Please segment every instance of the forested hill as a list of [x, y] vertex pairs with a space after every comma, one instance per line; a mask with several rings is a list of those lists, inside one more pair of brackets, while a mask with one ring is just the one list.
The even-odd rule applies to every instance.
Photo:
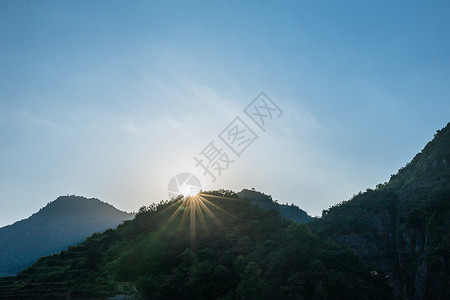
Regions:
[[184, 199], [180, 198], [142, 208], [134, 219], [121, 225], [115, 230], [108, 230], [101, 234], [95, 234], [78, 246], [54, 255], [42, 258], [34, 265], [14, 277], [0, 278], [0, 298], [42, 298], [49, 297], [65, 299], [69, 296], [73, 299], [98, 298], [102, 299], [122, 295], [147, 299], [353, 299], [391, 299], [391, 292], [383, 276], [368, 267], [349, 251], [342, 249], [333, 241], [319, 238], [306, 224], [293, 223], [280, 216], [278, 211], [260, 209], [248, 199], [240, 199], [236, 193], [222, 190]]
[[97, 199], [91, 199], [75, 196], [62, 196], [52, 202], [30, 217], [8, 226], [0, 228], [0, 275], [13, 274], [31, 265], [39, 258], [65, 249], [70, 245], [75, 245], [94, 233], [117, 227], [122, 221], [132, 219], [134, 215], [120, 211], [108, 204]]
[[438, 130], [431, 142], [404, 167], [399, 170], [397, 174], [391, 176], [389, 182], [377, 185], [376, 189], [360, 193], [350, 200], [334, 206], [324, 211], [321, 219], [314, 221], [311, 225], [320, 236], [332, 238], [342, 246], [349, 248], [368, 264], [385, 272], [398, 299], [450, 299], [450, 147], [450, 122], [444, 129]]
[[[93, 235], [78, 246], [44, 258], [15, 277], [0, 278], [0, 298], [86, 298], [131, 297], [148, 299], [449, 299], [450, 199], [450, 124], [438, 131], [432, 141], [403, 168], [387, 182], [325, 210], [322, 217], [303, 224], [293, 222], [281, 216], [281, 210], [265, 200], [265, 194], [247, 190], [247, 195], [222, 190], [205, 193], [184, 199], [179, 198], [141, 208], [135, 219], [125, 222], [116, 229]], [[274, 207], [268, 209], [262, 203]]]

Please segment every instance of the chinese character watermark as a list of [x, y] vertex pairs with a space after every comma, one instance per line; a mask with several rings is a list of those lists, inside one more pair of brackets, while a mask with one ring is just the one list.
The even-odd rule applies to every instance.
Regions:
[[[231, 156], [213, 140], [202, 149], [194, 158], [196, 168], [201, 168], [203, 175], [209, 178], [213, 183], [239, 158], [259, 137], [255, 131], [255, 128], [251, 128], [240, 116], [236, 116], [236, 118], [218, 134], [218, 138], [233, 152]], [[265, 132], [268, 124], [276, 118], [280, 117], [283, 113], [279, 106], [262, 91], [243, 111], [247, 119], [249, 119], [256, 125], [258, 130]], [[179, 195], [188, 196], [196, 195], [201, 189], [201, 184], [199, 179], [190, 173], [181, 173], [171, 179], [168, 188], [168, 194], [170, 198], [175, 197]]]
[[216, 174], [219, 178], [221, 175], [223, 170], [228, 170], [230, 163], [234, 162], [234, 160], [230, 160], [226, 152], [220, 149], [215, 146], [212, 140], [199, 154], [200, 158], [194, 156], [194, 160], [197, 162], [196, 167], [201, 167], [204, 171], [203, 175], [207, 174], [211, 177], [213, 182], [217, 181], [216, 180]]
[[239, 157], [258, 137], [238, 116], [219, 134], [219, 138]]
[[263, 92], [261, 92], [245, 109], [244, 111], [247, 115], [249, 117], [262, 129], [260, 130], [266, 131], [266, 127], [269, 121], [273, 119], [275, 116], [278, 117], [282, 115], [282, 110]]

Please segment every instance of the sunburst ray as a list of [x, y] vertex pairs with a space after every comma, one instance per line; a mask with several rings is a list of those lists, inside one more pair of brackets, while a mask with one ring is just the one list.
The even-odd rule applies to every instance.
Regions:
[[[197, 195], [174, 201], [173, 203], [163, 210], [163, 212], [170, 209], [176, 208], [162, 227], [163, 230], [181, 214], [181, 219], [179, 225], [179, 229], [183, 228], [189, 220], [189, 231], [191, 244], [191, 248], [195, 250], [195, 242], [198, 228], [202, 228], [205, 234], [209, 236], [210, 232], [206, 220], [207, 217], [220, 228], [224, 227], [215, 213], [220, 213], [231, 216], [231, 214], [218, 205], [212, 202], [212, 199], [206, 199], [211, 198], [223, 200], [241, 200], [239, 199], [220, 196], [203, 193], [198, 193]], [[216, 212], [214, 213], [212, 209]]]

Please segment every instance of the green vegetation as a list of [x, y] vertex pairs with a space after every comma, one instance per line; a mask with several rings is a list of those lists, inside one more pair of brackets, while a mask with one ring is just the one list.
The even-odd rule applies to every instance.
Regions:
[[393, 286], [396, 297], [400, 299], [450, 299], [450, 218], [450, 122], [444, 129], [438, 130], [433, 140], [403, 168], [386, 183], [378, 185], [376, 189], [360, 193], [349, 200], [323, 211], [322, 218], [314, 221], [310, 224], [317, 234], [325, 238], [331, 237], [341, 245], [350, 249], [372, 267], [382, 269], [389, 277], [389, 282]]
[[245, 189], [238, 193], [238, 196], [243, 199], [249, 199], [253, 203], [257, 205], [257, 207], [266, 210], [274, 210], [279, 212], [281, 216], [289, 220], [299, 223], [307, 223], [313, 219], [304, 211], [297, 206], [293, 204], [290, 205], [286, 204], [279, 204], [277, 200], [273, 200], [271, 196], [257, 191], [254, 189], [251, 190]]
[[221, 190], [202, 195], [211, 214], [204, 214], [204, 224], [197, 214], [194, 244], [191, 228], [192, 223], [189, 215], [183, 224], [183, 213], [178, 214], [168, 224], [167, 221], [182, 204], [184, 200], [180, 198], [141, 209], [134, 220], [125, 222], [115, 230], [108, 230], [102, 234], [95, 234], [77, 247], [72, 247], [58, 254], [42, 258], [34, 265], [13, 278], [0, 278], [0, 298], [11, 296], [34, 297], [54, 296], [93, 297], [106, 298], [113, 295], [137, 295], [142, 298], [157, 299], [346, 299], [390, 299], [390, 289], [382, 276], [376, 275], [352, 253], [339, 247], [335, 242], [319, 238], [306, 224], [293, 223], [281, 217], [276, 210], [260, 210], [249, 199], [240, 199], [236, 193]]
[[[120, 225], [117, 229], [95, 234], [76, 247], [44, 258], [15, 277], [0, 278], [0, 298], [103, 298], [119, 295], [145, 299], [414, 299], [450, 299], [450, 141], [449, 123], [418, 155], [387, 182], [323, 211], [322, 218], [304, 218], [301, 210], [293, 206], [281, 206], [269, 196], [252, 190], [245, 190], [239, 193], [222, 190], [204, 193], [200, 198], [175, 199], [141, 208], [135, 218]], [[300, 218], [298, 222], [291, 221], [295, 216]]]

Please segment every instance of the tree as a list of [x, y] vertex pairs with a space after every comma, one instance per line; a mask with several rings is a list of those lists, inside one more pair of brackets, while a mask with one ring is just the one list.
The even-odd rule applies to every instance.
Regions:
[[254, 300], [263, 299], [264, 293], [264, 283], [261, 277], [261, 270], [256, 263], [251, 261], [247, 265], [245, 268], [244, 274], [241, 275], [241, 279], [236, 289], [236, 293], [237, 299], [244, 300]]

